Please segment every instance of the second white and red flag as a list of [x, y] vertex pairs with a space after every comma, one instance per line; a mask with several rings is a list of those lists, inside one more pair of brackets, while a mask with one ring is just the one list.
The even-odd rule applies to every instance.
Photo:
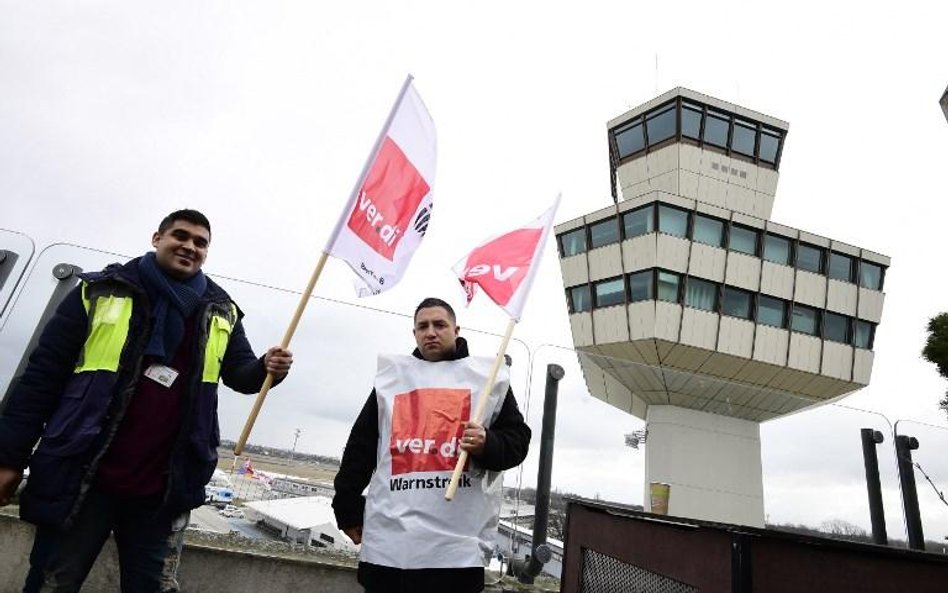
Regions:
[[479, 287], [516, 322], [520, 319], [526, 298], [538, 269], [543, 249], [551, 229], [560, 199], [558, 195], [554, 204], [536, 219], [524, 226], [484, 242], [455, 264], [452, 268], [458, 277], [470, 303]]

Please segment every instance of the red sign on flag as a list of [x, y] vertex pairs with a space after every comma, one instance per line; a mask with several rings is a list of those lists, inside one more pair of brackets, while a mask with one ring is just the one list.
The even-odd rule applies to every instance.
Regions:
[[390, 138], [386, 137], [359, 193], [347, 225], [355, 234], [378, 254], [391, 261], [396, 248], [423, 198], [429, 193], [429, 186], [401, 150]]
[[459, 445], [463, 430], [463, 424], [470, 416], [471, 392], [467, 389], [435, 388], [422, 388], [394, 396], [390, 450], [392, 460], [391, 475], [415, 472], [453, 471], [460, 450]]
[[479, 286], [489, 297], [509, 314], [512, 319], [519, 320], [527, 294], [538, 267], [543, 246], [551, 228], [554, 215], [559, 202], [558, 197], [553, 206], [538, 218], [527, 225], [485, 242], [473, 250], [453, 267], [467, 295], [467, 300], [469, 304]]
[[[474, 249], [467, 258], [467, 266], [461, 279], [467, 288], [475, 283], [485, 290], [498, 305], [505, 307], [526, 276], [543, 229], [537, 228], [515, 230]], [[468, 302], [473, 298], [473, 291], [468, 290]]]
[[437, 145], [434, 124], [423, 102], [413, 87], [410, 75], [406, 81], [342, 213], [336, 224], [324, 250], [328, 254], [345, 261], [356, 275], [356, 290], [360, 297], [378, 294], [393, 287], [402, 277], [428, 229], [432, 214]]

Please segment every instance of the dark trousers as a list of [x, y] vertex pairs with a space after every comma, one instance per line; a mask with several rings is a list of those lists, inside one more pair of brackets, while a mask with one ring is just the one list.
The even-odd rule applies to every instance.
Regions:
[[477, 593], [483, 591], [485, 585], [484, 569], [480, 567], [411, 569], [401, 569], [373, 564], [362, 561], [359, 565], [357, 574], [358, 580], [367, 593]]
[[161, 593], [178, 591], [176, 576], [185, 529], [188, 523], [189, 513], [173, 516], [159, 508], [154, 500], [116, 498], [92, 489], [72, 526], [66, 530], [38, 526], [30, 558], [30, 568], [23, 591], [27, 593], [78, 593], [110, 533], [114, 533], [119, 559], [122, 593]]

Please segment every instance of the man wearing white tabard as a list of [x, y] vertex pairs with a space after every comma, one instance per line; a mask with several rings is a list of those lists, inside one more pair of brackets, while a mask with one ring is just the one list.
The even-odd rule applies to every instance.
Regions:
[[[492, 367], [492, 359], [469, 356], [466, 340], [461, 338], [452, 306], [439, 299], [427, 298], [418, 305], [414, 318], [414, 334], [417, 347], [411, 356], [381, 355], [373, 389], [351, 431], [335, 481], [334, 507], [338, 526], [361, 548], [358, 579], [368, 593], [406, 592], [419, 593], [431, 592], [476, 593], [484, 588], [484, 566], [493, 549], [501, 501], [502, 471], [519, 465], [526, 456], [531, 434], [519, 410], [509, 385], [507, 369], [503, 367], [488, 398], [482, 425], [469, 420]], [[444, 500], [444, 493], [460, 451], [467, 450], [469, 459], [453, 502]]]

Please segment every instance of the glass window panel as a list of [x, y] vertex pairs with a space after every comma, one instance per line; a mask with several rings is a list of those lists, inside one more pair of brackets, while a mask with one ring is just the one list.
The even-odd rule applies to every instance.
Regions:
[[729, 249], [754, 256], [757, 256], [758, 231], [750, 228], [732, 225], [729, 233]]
[[771, 262], [784, 265], [789, 265], [790, 261], [790, 239], [776, 235], [766, 234], [764, 244], [764, 259]]
[[874, 328], [873, 324], [869, 322], [855, 319], [854, 346], [865, 349], [871, 349], [872, 347]]
[[760, 142], [759, 155], [761, 160], [775, 166], [780, 142], [779, 136], [769, 133], [765, 129], [760, 136]]
[[782, 328], [786, 327], [786, 304], [783, 300], [760, 294], [757, 299], [757, 323]]
[[586, 229], [583, 227], [560, 235], [560, 240], [563, 256], [567, 257], [581, 253], [586, 252]]
[[791, 330], [811, 335], [817, 335], [819, 326], [818, 319], [818, 310], [798, 304], [794, 304], [793, 309], [791, 323]]
[[709, 110], [705, 120], [705, 126], [703, 138], [704, 142], [710, 144], [723, 148], [727, 148], [728, 134], [730, 123], [726, 115], [713, 112]]
[[717, 247], [723, 246], [724, 225], [723, 221], [698, 214], [695, 214], [693, 237], [694, 241]]
[[690, 277], [686, 284], [685, 305], [691, 307], [711, 311], [716, 310], [718, 287], [715, 283], [697, 278]]
[[649, 146], [654, 145], [676, 135], [676, 111], [674, 106], [670, 106], [664, 111], [660, 113], [648, 116], [646, 122], [648, 140]]
[[623, 278], [618, 278], [612, 280], [602, 281], [595, 284], [595, 307], [605, 307], [613, 305], [625, 303], [624, 286]]
[[616, 218], [610, 218], [590, 225], [590, 240], [591, 248], [595, 248], [612, 243], [618, 242], [619, 238], [619, 232]]
[[853, 281], [853, 267], [854, 260], [852, 257], [834, 252], [830, 252], [829, 259], [829, 266], [828, 273], [829, 277], [838, 280], [849, 282]]
[[822, 274], [823, 249], [803, 243], [799, 243], [796, 253], [796, 268], [819, 274]]
[[688, 212], [662, 205], [659, 205], [659, 229], [661, 232], [681, 237], [687, 237], [688, 221]]
[[823, 332], [823, 339], [844, 343], [848, 343], [849, 325], [849, 317], [826, 311], [823, 316], [824, 327]]
[[635, 302], [652, 299], [652, 284], [653, 275], [651, 270], [631, 274], [629, 277], [630, 287], [630, 301]]
[[652, 206], [642, 208], [623, 214], [623, 222], [625, 237], [627, 239], [654, 232], [654, 219], [653, 212], [654, 210]]
[[751, 319], [751, 312], [752, 296], [750, 292], [725, 286], [722, 305], [722, 314], [747, 319]]
[[700, 130], [702, 113], [700, 107], [687, 105], [683, 105], [681, 113], [681, 132], [683, 136], [696, 140], [700, 140]]
[[874, 290], [882, 290], [882, 267], [866, 261], [860, 261], [860, 267], [859, 282], [862, 287]]
[[745, 122], [735, 121], [732, 140], [732, 150], [740, 154], [753, 158], [756, 139], [756, 128], [753, 123]]
[[659, 300], [678, 303], [679, 295], [680, 275], [674, 273], [662, 271], [658, 271], [657, 278], [657, 295]]
[[615, 139], [618, 151], [618, 158], [622, 159], [645, 148], [645, 142], [642, 123], [640, 121], [626, 127], [618, 129], [615, 133]]
[[572, 308], [571, 312], [575, 313], [587, 311], [591, 310], [592, 306], [589, 287], [588, 285], [582, 285], [580, 286], [569, 288], [570, 302]]

